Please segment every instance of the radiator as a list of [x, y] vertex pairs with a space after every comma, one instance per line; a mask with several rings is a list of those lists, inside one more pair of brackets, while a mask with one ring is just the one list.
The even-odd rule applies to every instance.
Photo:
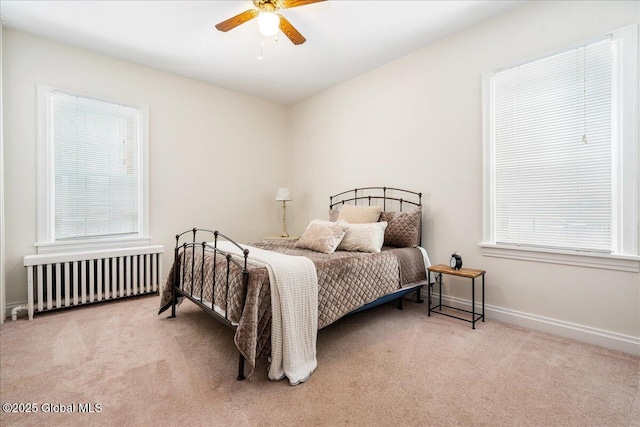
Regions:
[[162, 273], [162, 254], [165, 248], [159, 244], [151, 246], [111, 249], [98, 251], [29, 255], [24, 257], [24, 265], [27, 269], [28, 289], [27, 307], [30, 321], [33, 319], [34, 312], [43, 312], [56, 309], [71, 307], [132, 296], [154, 293], [158, 291]]

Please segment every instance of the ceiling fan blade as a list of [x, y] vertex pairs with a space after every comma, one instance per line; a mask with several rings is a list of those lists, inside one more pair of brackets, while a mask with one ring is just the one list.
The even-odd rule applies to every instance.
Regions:
[[281, 31], [296, 45], [303, 44], [306, 40], [296, 28], [282, 15], [278, 14], [280, 20], [280, 24], [279, 26]]
[[221, 31], [226, 32], [252, 19], [258, 15], [259, 11], [255, 9], [250, 9], [235, 16], [219, 23], [215, 27]]
[[306, 5], [318, 2], [324, 1], [326, 0], [283, 0], [282, 3], [282, 8], [289, 8]]

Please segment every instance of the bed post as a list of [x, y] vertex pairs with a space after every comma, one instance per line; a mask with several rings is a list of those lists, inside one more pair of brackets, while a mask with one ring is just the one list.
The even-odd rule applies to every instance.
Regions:
[[[419, 234], [419, 239], [418, 246], [421, 246], [422, 240], [422, 224], [423, 224], [422, 220], [422, 216], [423, 212], [421, 212]], [[419, 205], [422, 210], [422, 192], [418, 193], [419, 201]], [[426, 278], [429, 279], [429, 277]]]
[[[248, 287], [249, 272], [247, 266], [247, 260], [249, 252], [248, 248], [243, 250], [244, 258], [244, 264], [242, 274], [242, 305], [241, 314], [243, 312], [246, 302]], [[243, 354], [239, 351], [238, 375], [237, 380], [241, 381], [245, 379], [244, 372], [244, 362], [245, 360]]]
[[219, 233], [217, 229], [215, 232], [214, 230], [214, 243], [213, 264], [213, 271], [212, 286], [212, 290], [211, 297], [213, 302], [215, 302], [215, 290], [216, 282], [217, 260], [217, 242]]
[[383, 187], [383, 211], [386, 211], [386, 187]]
[[202, 251], [201, 272], [201, 277], [200, 296], [200, 300], [202, 303], [203, 299], [203, 290], [205, 285], [204, 281], [205, 275], [205, 252], [206, 242], [202, 241]]
[[174, 251], [173, 275], [172, 281], [171, 294], [172, 292], [171, 299], [172, 299], [171, 314], [168, 318], [174, 318], [176, 317], [175, 313], [176, 309], [176, 295], [175, 288], [177, 285], [175, 280], [178, 280], [178, 276], [176, 268], [178, 259], [179, 241], [180, 235], [176, 235], [176, 243]]
[[239, 352], [238, 374], [237, 379], [236, 380], [241, 381], [245, 380], [244, 371], [244, 362], [245, 360], [243, 355]]
[[195, 245], [197, 229], [194, 227], [192, 231], [193, 232], [192, 245], [191, 244], [192, 252], [192, 256], [191, 277], [191, 284], [190, 295], [193, 296], [193, 288], [195, 280], [195, 259], [196, 253], [195, 255], [196, 243]]
[[[419, 228], [419, 240], [418, 245], [421, 246], [422, 242], [422, 211], [421, 214]], [[424, 303], [424, 301], [421, 297], [421, 288], [420, 286], [417, 290], [416, 295], [416, 302], [419, 303]], [[427, 290], [429, 296], [430, 278], [430, 273], [431, 272], [427, 271]], [[418, 193], [418, 194], [420, 209], [422, 209], [422, 192]]]

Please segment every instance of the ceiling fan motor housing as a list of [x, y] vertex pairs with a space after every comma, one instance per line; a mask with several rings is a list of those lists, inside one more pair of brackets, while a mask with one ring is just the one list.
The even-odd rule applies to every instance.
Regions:
[[262, 11], [267, 12], [273, 12], [284, 7], [282, 0], [253, 0], [255, 7]]

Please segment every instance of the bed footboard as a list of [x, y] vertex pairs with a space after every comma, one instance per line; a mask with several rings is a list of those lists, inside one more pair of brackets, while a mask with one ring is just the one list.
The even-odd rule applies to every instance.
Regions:
[[[168, 318], [175, 318], [177, 301], [179, 297], [187, 298], [221, 323], [235, 330], [237, 326], [229, 317], [230, 296], [229, 287], [229, 276], [233, 265], [242, 270], [242, 281], [240, 314], [242, 313], [246, 302], [249, 273], [247, 266], [247, 261], [249, 250], [243, 248], [234, 241], [218, 231], [194, 228], [176, 235], [176, 242], [174, 253], [173, 274], [171, 292], [171, 314]], [[226, 264], [224, 281], [225, 285], [224, 294], [226, 299], [225, 310], [216, 310], [215, 302], [217, 269], [216, 265], [218, 257]], [[242, 263], [230, 254], [218, 248], [218, 241], [220, 237], [240, 248], [243, 254]], [[213, 253], [213, 274], [210, 282], [205, 283], [205, 256], [207, 252]], [[237, 380], [244, 380], [244, 356], [239, 352], [238, 373]], [[205, 287], [210, 288], [211, 301], [209, 306], [204, 300]], [[194, 282], [198, 274], [200, 278], [200, 291], [194, 295]], [[213, 244], [209, 243], [204, 239], [199, 240], [199, 235], [213, 235]], [[190, 272], [191, 282], [189, 289], [185, 288], [185, 277]], [[191, 233], [190, 241], [181, 243], [181, 238]], [[202, 258], [197, 269], [195, 259], [199, 252]], [[191, 263], [187, 266], [187, 252], [191, 252]]]

